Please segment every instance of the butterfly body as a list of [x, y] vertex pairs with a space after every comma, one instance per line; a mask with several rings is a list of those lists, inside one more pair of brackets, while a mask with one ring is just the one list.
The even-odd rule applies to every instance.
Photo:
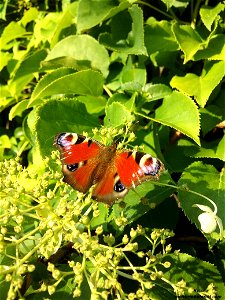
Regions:
[[127, 150], [117, 151], [115, 144], [108, 147], [90, 138], [74, 133], [61, 133], [55, 137], [55, 144], [61, 152], [61, 159], [63, 164], [62, 168], [64, 176], [64, 181], [71, 185], [72, 187], [81, 192], [85, 193], [89, 190], [91, 186], [95, 185], [92, 196], [97, 200], [112, 205], [116, 199], [123, 198], [128, 193], [129, 189], [134, 188], [145, 180], [158, 179], [163, 168], [163, 164], [158, 159], [151, 156], [151, 155], [140, 152]]

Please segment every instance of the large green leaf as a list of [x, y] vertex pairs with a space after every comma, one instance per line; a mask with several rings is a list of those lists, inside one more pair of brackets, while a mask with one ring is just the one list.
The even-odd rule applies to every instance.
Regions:
[[199, 113], [197, 107], [192, 99], [185, 95], [181, 93], [174, 91], [171, 95], [165, 97], [162, 104], [156, 111], [154, 120], [162, 124], [169, 126], [178, 130], [193, 139], [199, 146], [200, 142], [199, 138], [200, 122]]
[[53, 48], [58, 41], [62, 39], [62, 36], [65, 36], [65, 32], [64, 34], [65, 31], [67, 36], [71, 30], [72, 34], [74, 31], [73, 27], [74, 25], [74, 20], [77, 16], [77, 12], [78, 2], [74, 2], [67, 5], [65, 10], [63, 10], [63, 12], [54, 29], [51, 41], [51, 48]]
[[[224, 169], [219, 172], [212, 166], [204, 164], [201, 162], [195, 162], [186, 168], [181, 177], [179, 181], [179, 186], [184, 187], [179, 192], [179, 200], [182, 208], [189, 219], [201, 230], [201, 227], [199, 222], [198, 217], [202, 212], [198, 207], [193, 207], [194, 204], [199, 204], [204, 205], [210, 207], [214, 211], [212, 203], [206, 199], [200, 196], [206, 196], [212, 200], [216, 205], [218, 210], [217, 214], [221, 219], [223, 224], [225, 224], [225, 201], [224, 203], [225, 195], [225, 178]], [[209, 238], [208, 233], [205, 237]], [[219, 232], [219, 228], [217, 227], [217, 232]], [[189, 190], [195, 193], [188, 192]], [[196, 192], [200, 194], [196, 194]]]
[[[196, 299], [201, 298], [198, 293], [204, 292], [211, 283], [213, 283], [217, 292], [217, 297], [222, 299], [225, 292], [224, 284], [220, 273], [214, 265], [191, 256], [185, 253], [181, 253], [177, 252], [177, 253], [167, 255], [163, 258], [163, 262], [170, 262], [171, 266], [167, 271], [162, 265], [161, 271], [162, 271], [164, 280], [157, 279], [155, 283], [155, 287], [149, 291], [149, 295], [151, 299], [160, 300], [175, 299], [184, 298], [192, 298]], [[182, 296], [176, 297], [174, 293], [174, 287], [172, 284], [176, 285], [179, 282], [185, 284], [186, 290]], [[189, 294], [189, 288], [197, 290]], [[210, 297], [205, 298], [203, 295], [203, 299], [209, 299]], [[169, 281], [171, 284], [167, 284]]]
[[176, 75], [171, 79], [170, 85], [174, 88], [176, 88], [181, 91], [190, 96], [194, 96], [196, 100], [201, 107], [204, 107], [208, 99], [212, 92], [215, 88], [221, 81], [225, 74], [225, 61], [221, 61], [217, 62], [210, 62], [206, 63], [202, 71], [201, 77], [191, 73], [187, 73], [184, 77], [176, 76]]
[[26, 30], [17, 22], [12, 21], [5, 27], [2, 33], [0, 40], [0, 47], [1, 51], [2, 49], [6, 50], [11, 48], [14, 44], [13, 41], [14, 39], [23, 37], [26, 33]]
[[25, 87], [34, 77], [35, 72], [39, 72], [41, 62], [43, 61], [47, 54], [47, 50], [38, 50], [40, 51], [35, 51], [30, 55], [23, 60], [22, 61], [18, 61], [16, 69], [9, 84], [9, 89], [12, 96], [17, 97], [20, 93]]
[[84, 31], [82, 30], [88, 29], [95, 26], [105, 20], [113, 16], [127, 8], [131, 5], [130, 1], [122, 1], [117, 3], [117, 2], [110, 0], [107, 1], [103, 0], [96, 1], [88, 0], [81, 0], [80, 2], [79, 0], [78, 12], [77, 27], [79, 32]]
[[54, 95], [62, 94], [66, 95], [67, 94], [75, 94], [86, 95], [99, 96], [102, 94], [103, 86], [103, 82], [104, 80], [102, 75], [98, 71], [88, 70], [81, 71], [74, 73], [74, 70], [70, 68], [60, 68], [44, 76], [39, 82], [33, 92], [30, 99], [29, 106], [33, 106], [40, 103], [39, 99]]
[[36, 133], [37, 141], [40, 151], [43, 156], [47, 155], [48, 156], [50, 155], [52, 150], [54, 150], [53, 144], [55, 135], [61, 132], [76, 132], [82, 134], [83, 131], [87, 132], [91, 132], [92, 128], [99, 126], [97, 117], [95, 117], [87, 113], [84, 103], [81, 103], [75, 99], [69, 100], [65, 99], [63, 100], [52, 100], [48, 102], [42, 106], [37, 110], [36, 117], [37, 118], [32, 129], [33, 133]]
[[[128, 54], [147, 55], [147, 51], [145, 47], [144, 40], [143, 17], [143, 13], [141, 9], [136, 5], [131, 6], [128, 10], [130, 17], [122, 13], [114, 17], [115, 18], [111, 25], [112, 29], [112, 33], [104, 33], [100, 35], [99, 40], [104, 46], [112, 50], [117, 51]], [[123, 31], [125, 27], [125, 32]]]
[[200, 36], [198, 35], [197, 31], [192, 28], [191, 25], [179, 25], [175, 23], [172, 28], [175, 37], [180, 47], [184, 54], [184, 63], [185, 63], [193, 58], [194, 54], [201, 48], [202, 44], [202, 40]]
[[147, 20], [145, 28], [145, 42], [148, 53], [150, 55], [157, 52], [161, 53], [162, 52], [170, 52], [177, 51], [179, 48], [175, 38], [174, 37], [172, 30], [172, 24], [168, 21], [162, 20], [164, 21], [157, 21], [155, 18], [151, 17]]
[[203, 141], [201, 144], [201, 147], [198, 147], [195, 145], [186, 146], [184, 151], [187, 156], [190, 156], [196, 158], [214, 158], [219, 159], [225, 162], [225, 137], [224, 135], [221, 139], [214, 141], [205, 143], [207, 142]]
[[[79, 69], [85, 68], [89, 68], [96, 69], [102, 72], [105, 78], [108, 75], [109, 59], [108, 53], [105, 48], [101, 45], [92, 37], [88, 35], [73, 35], [64, 39], [57, 43], [47, 56], [46, 61], [49, 62], [53, 61], [53, 65], [59, 66], [66, 61], [62, 60], [60, 63], [60, 58], [65, 57], [74, 59], [74, 66], [70, 62], [70, 67], [77, 67], [79, 65]], [[62, 66], [67, 67], [65, 64]]]
[[21, 116], [22, 112], [27, 109], [27, 107], [29, 100], [23, 100], [21, 101], [12, 107], [9, 114], [9, 118], [10, 122], [15, 116]]
[[194, 55], [194, 60], [200, 60], [204, 59], [211, 60], [225, 60], [225, 39], [224, 34], [219, 34], [215, 35], [210, 38], [208, 43]]

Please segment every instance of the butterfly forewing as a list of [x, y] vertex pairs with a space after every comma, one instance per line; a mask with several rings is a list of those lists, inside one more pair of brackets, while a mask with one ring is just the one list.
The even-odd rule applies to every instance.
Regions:
[[85, 137], [74, 133], [62, 133], [57, 135], [55, 139], [55, 143], [59, 150], [60, 150], [62, 163], [63, 163], [62, 169], [64, 176], [64, 181], [71, 185], [75, 189], [81, 192], [87, 192], [89, 188], [93, 185], [93, 180], [95, 169], [96, 171], [97, 163], [96, 157], [98, 157], [100, 149], [103, 145]]
[[[124, 152], [119, 154], [116, 158], [116, 164], [119, 175], [122, 183], [128, 188], [133, 188], [144, 181], [155, 179], [158, 179], [163, 169], [163, 165], [160, 160], [157, 159], [148, 154], [140, 152], [132, 151]], [[126, 168], [123, 166], [126, 165]]]

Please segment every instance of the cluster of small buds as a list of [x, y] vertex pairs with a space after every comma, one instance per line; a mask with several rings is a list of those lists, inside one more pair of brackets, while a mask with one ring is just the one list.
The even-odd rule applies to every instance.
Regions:
[[178, 281], [174, 287], [174, 291], [177, 296], [181, 296], [185, 295], [186, 289], [187, 291], [186, 287], [187, 285], [186, 283], [183, 279], [179, 281], [179, 283]]
[[212, 282], [211, 284], [209, 284], [204, 292], [200, 292], [199, 295], [206, 298], [207, 299], [213, 299], [213, 300], [217, 299], [217, 295], [215, 286]]
[[129, 222], [127, 218], [123, 216], [121, 216], [117, 218], [116, 217], [115, 222], [118, 227], [123, 227], [121, 226], [125, 227], [128, 223]]
[[110, 246], [113, 246], [115, 243], [115, 238], [111, 233], [108, 235], [104, 235], [103, 240], [104, 238], [104, 242]]
[[145, 233], [145, 232], [144, 228], [140, 225], [138, 225], [136, 229], [131, 228], [130, 233], [131, 239], [133, 239], [140, 235], [144, 235]]

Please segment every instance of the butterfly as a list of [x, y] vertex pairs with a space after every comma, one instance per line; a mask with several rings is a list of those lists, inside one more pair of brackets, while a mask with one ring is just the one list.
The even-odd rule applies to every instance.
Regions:
[[62, 171], [64, 175], [64, 181], [80, 192], [85, 193], [89, 190], [91, 186], [95, 185], [92, 194], [92, 198], [110, 205], [112, 205], [117, 199], [122, 198], [127, 194], [129, 190], [146, 181], [154, 179], [158, 179], [161, 173], [164, 169], [163, 163], [158, 159], [146, 153], [128, 150], [117, 150], [116, 145], [106, 146], [95, 140], [76, 133], [61, 133], [56, 135], [54, 145], [60, 150], [62, 165]]

